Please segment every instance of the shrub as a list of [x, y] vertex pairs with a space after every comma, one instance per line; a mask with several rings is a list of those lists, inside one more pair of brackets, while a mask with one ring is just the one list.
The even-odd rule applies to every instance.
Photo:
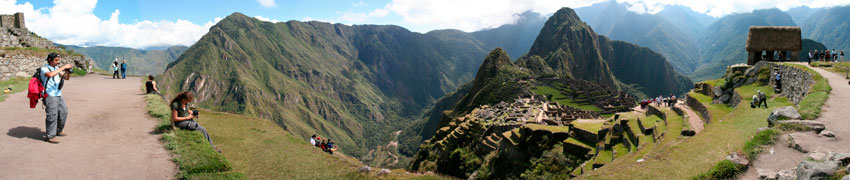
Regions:
[[730, 179], [734, 178], [737, 174], [741, 173], [746, 170], [746, 166], [739, 165], [729, 160], [722, 160], [715, 165], [710, 171], [699, 175], [691, 179]]
[[768, 129], [770, 130], [765, 130], [757, 133], [753, 138], [744, 145], [743, 150], [745, 154], [750, 161], [755, 160], [757, 156], [762, 150], [761, 146], [766, 145], [773, 144], [779, 134], [776, 130]]

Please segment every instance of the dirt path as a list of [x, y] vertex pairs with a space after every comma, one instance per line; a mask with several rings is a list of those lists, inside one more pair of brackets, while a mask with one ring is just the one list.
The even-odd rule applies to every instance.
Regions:
[[62, 93], [69, 110], [68, 118], [64, 132], [69, 136], [58, 138], [62, 143], [52, 144], [43, 141], [45, 126], [45, 113], [40, 103], [36, 109], [30, 109], [25, 92], [13, 94], [0, 104], [0, 130], [6, 131], [6, 135], [0, 137], [0, 179], [172, 179], [177, 170], [169, 154], [159, 142], [159, 135], [150, 134], [157, 122], [147, 115], [140, 85], [141, 79], [132, 76], [122, 80], [111, 79], [107, 76], [89, 75], [84, 77], [76, 77], [66, 82]]
[[[825, 124], [826, 130], [833, 131], [836, 136], [835, 140], [819, 136], [812, 132], [803, 132], [793, 133], [796, 142], [810, 152], [826, 152], [828, 151], [846, 153], [850, 153], [850, 119], [845, 118], [850, 116], [850, 112], [847, 111], [850, 104], [850, 86], [844, 76], [818, 68], [811, 68], [827, 79], [832, 89], [827, 100], [822, 108], [821, 116], [816, 120]], [[761, 154], [758, 158], [742, 179], [752, 179], [757, 178], [757, 174], [756, 169], [763, 169], [775, 172], [782, 170], [791, 168], [796, 166], [805, 159], [806, 155], [787, 146], [787, 141], [784, 134], [777, 143]], [[807, 65], [804, 63], [798, 63], [802, 65]]]
[[682, 101], [677, 102], [674, 106], [679, 108], [683, 110], [688, 117], [688, 122], [692, 128], [697, 134], [701, 132], [704, 128], [704, 124], [699, 115], [697, 114], [687, 106]]

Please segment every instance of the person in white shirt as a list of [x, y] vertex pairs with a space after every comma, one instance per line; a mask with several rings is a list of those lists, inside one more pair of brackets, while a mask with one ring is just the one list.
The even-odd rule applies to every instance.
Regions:
[[316, 136], [317, 135], [312, 135], [310, 139], [310, 141], [311, 145], [315, 146], [316, 144], [316, 138], [315, 140]]

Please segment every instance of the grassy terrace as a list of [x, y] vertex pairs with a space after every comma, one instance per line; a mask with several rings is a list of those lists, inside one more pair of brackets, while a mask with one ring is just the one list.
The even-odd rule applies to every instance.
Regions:
[[563, 105], [566, 105], [577, 108], [590, 111], [603, 111], [600, 108], [590, 104], [580, 104], [565, 95], [559, 90], [550, 86], [537, 86], [531, 90], [536, 94], [547, 95], [551, 95], [553, 100]]
[[[619, 158], [598, 170], [589, 173], [582, 176], [588, 179], [655, 179], [661, 177], [668, 179], [687, 179], [707, 171], [731, 152], [741, 150], [746, 142], [753, 138], [758, 128], [767, 126], [766, 118], [772, 108], [791, 105], [789, 101], [783, 97], [772, 98], [768, 100], [769, 108], [761, 108], [751, 109], [746, 99], [741, 102], [737, 108], [725, 107], [725, 105], [718, 105], [710, 104], [711, 98], [700, 94], [690, 93], [711, 111], [712, 121], [699, 135], [688, 138], [679, 137], [679, 133], [684, 125], [684, 120], [669, 109], [664, 110], [668, 115], [668, 122], [667, 131], [664, 136], [654, 147], [642, 142], [640, 150], [636, 153], [632, 153], [623, 158]], [[769, 86], [756, 86], [755, 84], [735, 89], [742, 97], [751, 97], [758, 89], [770, 96], [774, 94]], [[644, 162], [639, 163], [634, 160], [644, 158]]]
[[577, 128], [589, 131], [590, 132], [595, 134], [596, 133], [600, 130], [601, 130], [604, 124], [603, 122], [577, 122], [575, 121], [570, 124], [572, 124]]

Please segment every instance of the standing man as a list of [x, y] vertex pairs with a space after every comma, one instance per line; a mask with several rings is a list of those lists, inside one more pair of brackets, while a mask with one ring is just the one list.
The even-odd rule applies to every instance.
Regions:
[[121, 74], [122, 78], [120, 79], [126, 79], [126, 75], [127, 67], [126, 60], [123, 60], [121, 66]]
[[812, 53], [811, 49], [808, 53], [808, 61], [807, 61], [809, 65], [811, 65]]
[[834, 62], [837, 62], [838, 58], [839, 60], [838, 55], [838, 53], [834, 48], [832, 52], [833, 53], [832, 55], [832, 59], [830, 59]]
[[46, 59], [48, 64], [40, 69], [41, 73], [40, 78], [45, 82], [45, 91], [48, 96], [43, 101], [45, 107], [46, 117], [46, 141], [55, 144], [60, 142], [54, 138], [57, 136], [67, 136], [63, 131], [68, 113], [67, 107], [62, 97], [60, 83], [62, 83], [62, 79], [68, 80], [71, 74], [66, 71], [74, 67], [70, 64], [66, 64], [60, 67], [57, 67], [61, 61], [58, 53], [50, 53]]
[[758, 89], [757, 93], [759, 100], [759, 102], [757, 106], [758, 107], [760, 108], [763, 103], [764, 105], [765, 106], [763, 107], [768, 108], [766, 101], [767, 97], [766, 94], [765, 94], [759, 90]]
[[781, 90], [782, 85], [781, 84], [781, 74], [777, 72], [775, 75], [776, 86], [776, 90], [777, 89]]

